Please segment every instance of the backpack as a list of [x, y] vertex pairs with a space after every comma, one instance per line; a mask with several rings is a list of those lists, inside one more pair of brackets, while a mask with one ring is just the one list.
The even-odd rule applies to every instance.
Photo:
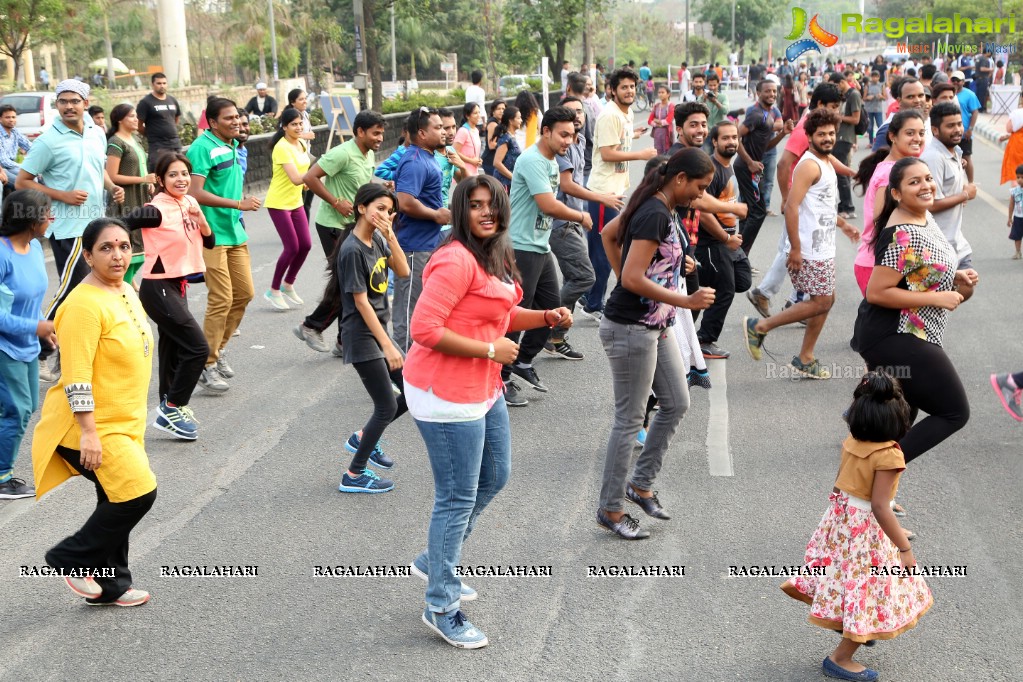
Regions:
[[854, 132], [856, 136], [860, 136], [867, 134], [869, 125], [869, 116], [864, 108], [861, 99], [860, 120], [855, 124]]

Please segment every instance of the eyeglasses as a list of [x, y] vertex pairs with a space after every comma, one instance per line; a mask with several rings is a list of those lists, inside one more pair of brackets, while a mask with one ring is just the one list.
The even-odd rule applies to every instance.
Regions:
[[82, 99], [77, 98], [73, 99], [57, 99], [55, 103], [59, 106], [76, 106], [82, 104], [84, 100]]

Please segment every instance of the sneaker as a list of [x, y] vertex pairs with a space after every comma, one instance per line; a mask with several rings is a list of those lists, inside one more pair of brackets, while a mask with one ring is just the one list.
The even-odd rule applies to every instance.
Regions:
[[279, 311], [283, 311], [290, 310], [290, 307], [284, 298], [281, 292], [269, 289], [265, 292], [264, 297], [270, 304], [273, 308]]
[[[783, 310], [786, 310], [794, 305], [796, 305], [790, 300], [788, 300], [783, 307]], [[807, 326], [807, 320], [800, 320], [796, 322], [804, 327]]]
[[711, 389], [711, 380], [707, 370], [701, 370], [694, 368], [690, 370], [687, 376], [687, 382], [689, 387], [697, 386], [707, 389]]
[[719, 347], [716, 343], [709, 342], [699, 344], [705, 359], [726, 359], [731, 356], [729, 352]]
[[240, 337], [241, 333], [240, 328], [236, 328], [234, 332], [233, 332], [231, 336], [234, 337]]
[[839, 211], [838, 216], [844, 219], [853, 219], [857, 217], [856, 211]]
[[[461, 601], [472, 601], [478, 599], [478, 592], [461, 581], [460, 598]], [[425, 581], [429, 580], [428, 570], [422, 569], [414, 561], [410, 565], [411, 573]]]
[[748, 351], [753, 360], [759, 361], [762, 357], [762, 350], [763, 344], [766, 334], [758, 332], [754, 329], [759, 318], [751, 317], [744, 317], [742, 323], [742, 327], [745, 333], [746, 345]]
[[22, 479], [12, 477], [0, 484], [0, 499], [18, 499], [34, 497], [36, 493], [35, 488], [29, 485]]
[[330, 351], [333, 357], [342, 358], [344, 356], [342, 343], [336, 342], [334, 347]]
[[198, 383], [201, 387], [216, 393], [221, 393], [225, 392], [229, 389], [229, 385], [222, 376], [214, 363], [206, 366], [200, 376]]
[[169, 406], [165, 397], [158, 407], [156, 420], [152, 423], [156, 428], [180, 439], [192, 441], [197, 439], [197, 424], [191, 409], [187, 406]]
[[1016, 252], [1012, 257], [1013, 260], [1019, 260], [1023, 259], [1023, 254], [1019, 253], [1021, 252]]
[[623, 539], [631, 540], [644, 539], [650, 536], [649, 532], [639, 527], [639, 522], [629, 515], [625, 513], [618, 522], [614, 522], [608, 517], [603, 509], [598, 509], [597, 514], [597, 523], [611, 531]]
[[818, 359], [815, 359], [809, 363], [804, 364], [798, 356], [794, 356], [790, 364], [798, 373], [805, 377], [815, 379], [827, 379], [831, 378], [830, 371], [826, 368], [822, 367]]
[[301, 324], [292, 329], [295, 336], [302, 340], [312, 349], [319, 352], [331, 352], [323, 338], [322, 333], [303, 324]]
[[488, 644], [488, 640], [485, 634], [470, 623], [460, 610], [446, 613], [435, 613], [426, 608], [422, 615], [423, 622], [431, 629], [438, 634], [448, 643], [458, 648], [469, 649], [482, 648]]
[[98, 597], [102, 594], [102, 589], [91, 576], [83, 578], [64, 577], [65, 582], [72, 592], [81, 597], [94, 599]]
[[592, 310], [594, 311], [587, 310], [584, 306], [580, 308], [580, 312], [584, 317], [588, 318], [597, 322], [601, 321], [603, 317], [603, 312], [600, 310]]
[[48, 360], [41, 360], [39, 363], [39, 379], [41, 383], [53, 383], [59, 380], [60, 376], [59, 370], [53, 369], [50, 368]]
[[751, 266], [751, 274], [754, 276], [759, 276], [762, 272], [757, 268]]
[[671, 517], [665, 511], [659, 502], [656, 491], [649, 497], [642, 497], [634, 490], [631, 484], [626, 486], [626, 498], [630, 501], [640, 506], [647, 515], [662, 520], [670, 520]]
[[534, 390], [545, 393], [549, 390], [540, 380], [537, 373], [533, 367], [522, 367], [513, 363], [510, 367], [510, 371], [529, 383]]
[[[394, 465], [394, 461], [382, 451], [378, 442], [374, 447], [368, 462], [377, 468], [387, 470], [391, 469]], [[361, 443], [360, 435], [357, 432], [352, 434], [345, 445], [346, 450], [352, 453], [356, 453]]]
[[758, 288], [754, 288], [746, 292], [747, 298], [762, 318], [770, 317], [770, 299], [766, 296], [762, 294]]
[[584, 356], [581, 352], [574, 350], [567, 341], [563, 341], [556, 343], [549, 341], [544, 344], [544, 351], [550, 355], [570, 360], [582, 360]]
[[352, 478], [347, 471], [344, 473], [339, 487], [339, 491], [353, 493], [382, 493], [391, 491], [394, 487], [393, 481], [381, 478], [370, 469], [366, 468], [360, 476]]
[[990, 377], [990, 382], [1006, 411], [1017, 421], [1023, 421], [1023, 390], [1018, 388], [1014, 389], [1008, 382], [1009, 374], [1002, 374], [998, 375], [992, 374]]
[[505, 392], [504, 393], [504, 399], [508, 407], [519, 407], [528, 405], [529, 401], [520, 394], [520, 388], [518, 384], [512, 380], [504, 383]]
[[647, 429], [643, 428], [637, 435], [635, 443], [637, 447], [641, 447], [645, 446], [647, 435]]
[[283, 297], [289, 302], [297, 306], [303, 305], [304, 301], [299, 296], [293, 287], [289, 288], [283, 286], [280, 291]]
[[116, 600], [112, 601], [98, 601], [94, 599], [86, 599], [86, 603], [91, 606], [108, 606], [113, 605], [125, 607], [139, 606], [146, 603], [150, 600], [151, 596], [148, 592], [134, 588], [130, 588]]
[[221, 349], [218, 354], [218, 357], [216, 361], [216, 367], [218, 371], [223, 377], [228, 379], [234, 377], [235, 373], [226, 360], [226, 349]]

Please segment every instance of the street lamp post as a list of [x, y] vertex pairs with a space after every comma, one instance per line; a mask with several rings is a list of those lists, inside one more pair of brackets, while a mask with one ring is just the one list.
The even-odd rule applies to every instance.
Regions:
[[732, 0], [731, 9], [731, 41], [730, 45], [731, 49], [731, 52], [736, 53], [735, 44], [735, 26], [736, 4], [736, 0]]
[[273, 0], [268, 0], [271, 46], [273, 79], [275, 96], [279, 101], [281, 97], [280, 88], [280, 84], [278, 66], [278, 58], [276, 40], [275, 22]]

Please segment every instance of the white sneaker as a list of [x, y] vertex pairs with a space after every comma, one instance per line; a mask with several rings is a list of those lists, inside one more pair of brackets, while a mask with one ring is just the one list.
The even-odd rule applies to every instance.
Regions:
[[102, 593], [102, 589], [95, 581], [92, 577], [79, 578], [69, 577], [65, 577], [65, 582], [72, 592], [81, 597], [88, 598], [98, 598]]
[[86, 603], [91, 606], [108, 606], [112, 605], [126, 607], [138, 606], [147, 603], [150, 599], [151, 595], [146, 591], [133, 588], [129, 588], [124, 594], [115, 601], [107, 602], [101, 602], [87, 601]]
[[220, 349], [217, 360], [215, 364], [218, 371], [224, 378], [233, 378], [235, 374], [234, 370], [231, 368], [226, 359], [226, 349]]
[[303, 305], [304, 301], [298, 295], [293, 286], [289, 288], [285, 287], [280, 288], [281, 293], [287, 300], [295, 305], [299, 306]]
[[281, 292], [269, 289], [265, 292], [264, 297], [271, 305], [275, 309], [281, 311], [290, 310], [290, 307], [284, 298]]
[[199, 386], [215, 393], [221, 393], [225, 392], [229, 389], [229, 385], [224, 379], [217, 368], [215, 363], [204, 368], [198, 381]]

